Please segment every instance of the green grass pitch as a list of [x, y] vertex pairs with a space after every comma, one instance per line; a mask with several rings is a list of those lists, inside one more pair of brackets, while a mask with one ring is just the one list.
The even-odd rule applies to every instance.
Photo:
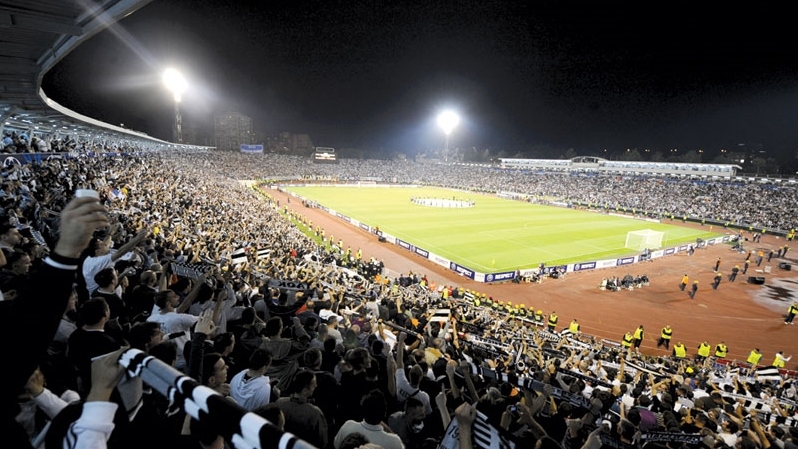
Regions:
[[[416, 187], [292, 187], [288, 190], [369, 225], [379, 227], [382, 231], [474, 270], [485, 273], [508, 271], [536, 267], [543, 261], [547, 266], [607, 259], [640, 253], [624, 247], [628, 231], [649, 229], [664, 232], [663, 245], [667, 247], [682, 243], [695, 242], [696, 238], [709, 238], [718, 234], [690, 228], [607, 215], [593, 212], [532, 204], [480, 194], [438, 188]], [[476, 202], [472, 208], [441, 208], [418, 205], [411, 202], [413, 196], [424, 197], [470, 199]]]

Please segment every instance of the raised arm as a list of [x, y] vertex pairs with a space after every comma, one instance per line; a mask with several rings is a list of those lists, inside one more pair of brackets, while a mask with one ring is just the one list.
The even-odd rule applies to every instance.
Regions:
[[401, 331], [397, 337], [396, 352], [396, 357], [395, 361], [397, 370], [404, 369], [405, 365], [404, 364], [404, 359], [405, 341], [407, 334]]
[[207, 272], [200, 275], [200, 277], [196, 279], [192, 289], [185, 298], [176, 309], [176, 313], [185, 313], [190, 307], [193, 302], [197, 297], [201, 288], [205, 281], [208, 275]]
[[146, 238], [149, 233], [149, 229], [145, 228], [139, 232], [136, 236], [120, 247], [117, 251], [113, 253], [111, 257], [112, 261], [116, 261], [124, 255], [131, 251], [140, 243]]

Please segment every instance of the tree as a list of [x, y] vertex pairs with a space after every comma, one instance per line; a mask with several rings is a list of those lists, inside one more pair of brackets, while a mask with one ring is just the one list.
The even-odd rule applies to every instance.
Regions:
[[570, 160], [578, 156], [578, 155], [574, 149], [573, 148], [569, 148], [563, 155], [564, 159], [566, 159]]
[[665, 162], [665, 158], [663, 154], [659, 151], [655, 151], [651, 154], [650, 161], [655, 162]]
[[699, 153], [692, 151], [688, 151], [681, 156], [681, 162], [686, 163], [700, 163], [701, 161], [701, 156]]
[[642, 157], [637, 149], [628, 149], [618, 155], [618, 159], [622, 161], [641, 161]]

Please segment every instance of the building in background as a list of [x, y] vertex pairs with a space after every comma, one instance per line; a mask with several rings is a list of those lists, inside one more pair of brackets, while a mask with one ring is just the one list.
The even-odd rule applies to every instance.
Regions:
[[242, 144], [253, 144], [255, 138], [252, 118], [237, 112], [229, 111], [214, 116], [214, 146], [222, 150], [238, 150]]
[[313, 153], [314, 147], [310, 136], [307, 134], [284, 132], [286, 131], [280, 133], [270, 142], [272, 150], [277, 152], [296, 155], [303, 155], [307, 156]]
[[183, 126], [183, 142], [186, 144], [206, 146], [214, 146], [214, 141], [212, 133], [212, 129], [208, 124], [208, 120], [200, 121], [195, 119], [187, 120], [184, 117]]

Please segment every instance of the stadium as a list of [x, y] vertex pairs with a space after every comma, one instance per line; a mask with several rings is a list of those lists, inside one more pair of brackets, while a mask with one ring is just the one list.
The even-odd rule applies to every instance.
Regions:
[[[1, 405], [10, 423], [19, 411], [16, 392], [24, 387], [31, 398], [58, 398], [44, 386], [74, 388], [84, 414], [54, 400], [65, 411], [49, 435], [30, 420], [29, 434], [13, 434], [13, 447], [37, 447], [45, 437], [59, 443], [57, 431], [90, 438], [95, 447], [127, 447], [121, 437], [137, 445], [178, 442], [181, 432], [135, 415], [143, 403], [151, 418], [174, 413], [190, 425], [194, 447], [225, 444], [243, 448], [335, 447], [342, 416], [372, 424], [348, 394], [395, 375], [385, 367], [403, 360], [406, 340], [415, 386], [400, 374], [384, 388], [398, 398], [400, 380], [415, 394], [440, 380], [450, 410], [425, 391], [426, 404], [447, 417], [424, 416], [435, 446], [448, 447], [439, 417], [466, 419], [460, 404], [475, 404], [484, 439], [473, 446], [509, 448], [530, 443], [529, 435], [509, 437], [497, 420], [511, 403], [537, 417], [554, 439], [551, 415], [530, 408], [537, 398], [580, 411], [587, 429], [603, 419], [620, 428], [625, 422], [611, 405], [642, 394], [656, 399], [659, 418], [677, 420], [678, 412], [655, 385], [676, 396], [687, 381], [691, 391], [722, 391], [730, 405], [741, 398], [752, 430], [760, 424], [796, 429], [795, 375], [798, 338], [788, 310], [798, 299], [794, 237], [798, 216], [798, 193], [794, 180], [738, 177], [734, 166], [615, 163], [585, 156], [566, 161], [507, 159], [490, 165], [336, 158], [332, 147], [306, 157], [174, 144], [73, 112], [49, 100], [38, 84], [64, 54], [104, 27], [140, 7], [142, 2], [107, 2], [100, 17], [61, 18], [59, 29], [84, 29], [81, 39], [39, 32], [10, 47], [0, 44], [0, 56], [27, 52], [37, 64], [1, 64], [6, 87], [0, 100], [4, 120], [3, 213], [3, 336], [16, 344], [9, 367], [18, 383]], [[115, 361], [93, 352], [77, 362], [65, 350], [73, 340], [56, 332], [73, 288], [76, 292], [81, 325], [86, 325], [95, 294], [108, 294], [94, 325], [127, 343]], [[326, 328], [340, 362], [325, 377], [337, 391], [331, 402], [314, 395], [314, 419], [329, 420], [331, 434], [313, 432], [284, 405], [287, 401], [307, 403], [324, 371], [311, 363], [309, 347], [326, 348], [310, 323]], [[278, 415], [249, 413], [244, 400], [230, 401], [233, 374], [223, 381], [216, 377], [220, 360], [224, 370], [279, 379]], [[170, 358], [133, 338], [147, 316], [178, 312], [193, 316], [185, 329], [157, 328], [158, 337], [190, 349]], [[102, 196], [100, 226], [77, 226], [76, 190], [95, 190]], [[686, 439], [697, 449], [705, 437], [683, 423], [668, 427], [655, 421], [644, 432], [652, 438]], [[252, 349], [245, 356], [212, 337], [235, 333], [235, 347], [270, 348], [269, 363], [250, 369]], [[122, 285], [118, 301], [134, 303], [148, 288], [163, 294], [138, 316], [110, 301]], [[112, 411], [84, 422], [91, 401], [120, 407], [116, 431], [95, 432], [92, 423], [114, 428]], [[110, 396], [123, 376], [148, 387], [129, 404]], [[768, 396], [750, 396], [732, 386], [738, 382], [778, 395], [778, 409]], [[624, 337], [644, 327], [638, 351], [626, 349]], [[85, 261], [107, 257], [105, 278]], [[69, 238], [79, 240], [84, 251], [62, 253]], [[669, 346], [658, 344], [665, 325], [674, 329]], [[749, 373], [746, 362], [755, 347], [763, 354]], [[20, 323], [43, 337], [19, 339]], [[702, 342], [714, 349], [710, 356], [695, 360]], [[195, 350], [215, 357], [197, 367]], [[679, 406], [700, 412], [698, 397]], [[130, 257], [103, 254], [103, 243]], [[598, 406], [599, 391], [618, 395]], [[98, 362], [114, 376], [95, 377]], [[391, 412], [402, 412], [398, 399], [389, 401]], [[34, 309], [18, 305], [44, 297]], [[614, 392], [616, 378], [629, 393]], [[28, 379], [40, 364], [45, 374]], [[102, 327], [111, 316], [118, 327]], [[389, 348], [369, 356], [372, 346]], [[175, 402], [153, 400], [157, 393]], [[687, 355], [674, 350], [683, 343]], [[603, 445], [621, 444], [613, 437]], [[507, 430], [525, 432], [510, 423]]]

